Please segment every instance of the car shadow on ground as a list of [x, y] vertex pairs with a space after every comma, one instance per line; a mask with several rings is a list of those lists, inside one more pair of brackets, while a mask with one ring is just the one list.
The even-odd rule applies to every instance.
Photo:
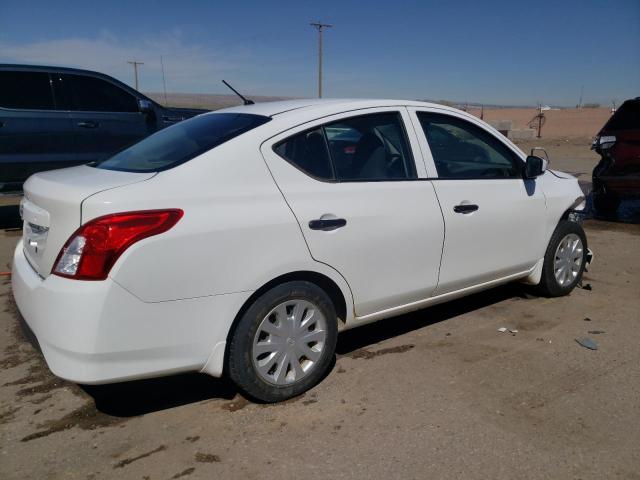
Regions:
[[[81, 385], [82, 390], [93, 398], [97, 410], [108, 415], [119, 417], [131, 417], [212, 399], [233, 399], [238, 392], [235, 386], [226, 378], [217, 379], [204, 374], [188, 373], [166, 377], [102, 385]], [[347, 355], [360, 349], [448, 319], [464, 313], [488, 306], [515, 297], [524, 298], [526, 295], [521, 286], [511, 284], [419, 311], [387, 319], [352, 330], [342, 332], [339, 337], [336, 351], [338, 358]]]
[[463, 314], [489, 306], [513, 298], [530, 298], [531, 296], [525, 287], [519, 284], [508, 284], [488, 290], [410, 313], [386, 319], [364, 326], [342, 332], [339, 337], [336, 352], [338, 356], [348, 355], [359, 349], [438, 323]]
[[22, 221], [20, 217], [19, 209], [19, 205], [2, 205], [0, 208], [0, 229], [16, 229], [22, 227]]
[[227, 378], [217, 379], [204, 374], [194, 373], [186, 373], [165, 377], [103, 385], [81, 385], [82, 389], [93, 398], [97, 410], [112, 416], [123, 417], [131, 417], [213, 399], [223, 399], [230, 400], [234, 398], [238, 392], [234, 385]]

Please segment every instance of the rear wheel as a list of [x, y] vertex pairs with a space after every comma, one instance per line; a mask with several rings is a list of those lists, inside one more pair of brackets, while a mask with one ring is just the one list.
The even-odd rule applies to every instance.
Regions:
[[246, 395], [264, 402], [277, 402], [300, 395], [318, 383], [326, 373], [333, 360], [337, 338], [337, 320], [334, 307], [328, 295], [316, 285], [306, 281], [293, 281], [277, 286], [257, 298], [240, 319], [230, 341], [228, 363], [229, 376]]
[[543, 295], [555, 297], [569, 294], [575, 287], [581, 279], [584, 270], [587, 253], [587, 243], [585, 234], [581, 226], [575, 222], [563, 220], [557, 226], [552, 236], [545, 254], [541, 280], [537, 288]]

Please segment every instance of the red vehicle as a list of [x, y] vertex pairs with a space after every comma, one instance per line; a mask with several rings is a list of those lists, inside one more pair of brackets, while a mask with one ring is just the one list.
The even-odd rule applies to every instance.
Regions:
[[601, 213], [612, 214], [616, 212], [621, 201], [625, 199], [640, 197], [640, 96], [624, 102], [603, 127], [594, 140], [592, 147], [602, 158], [593, 171], [593, 203], [596, 210]]

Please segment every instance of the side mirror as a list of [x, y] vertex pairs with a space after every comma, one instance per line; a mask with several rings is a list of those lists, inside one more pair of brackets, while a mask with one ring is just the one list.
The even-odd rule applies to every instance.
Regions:
[[543, 174], [546, 170], [547, 164], [546, 160], [539, 157], [530, 155], [526, 159], [523, 174], [524, 179], [533, 179]]
[[139, 111], [142, 113], [147, 113], [153, 111], [152, 104], [149, 100], [143, 99], [138, 99], [138, 103]]

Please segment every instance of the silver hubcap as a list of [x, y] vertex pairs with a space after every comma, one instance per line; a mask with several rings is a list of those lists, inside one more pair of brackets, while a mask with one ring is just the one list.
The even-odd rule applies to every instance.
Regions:
[[308, 375], [315, 367], [320, 359], [326, 342], [326, 320], [324, 316], [315, 305], [305, 300], [295, 299], [281, 303], [277, 306], [262, 320], [254, 337], [252, 352], [253, 364], [259, 376], [267, 382], [278, 385], [284, 385], [296, 382]]
[[579, 236], [575, 234], [568, 234], [560, 242], [556, 250], [554, 260], [554, 272], [555, 278], [558, 284], [563, 287], [570, 285], [576, 278], [580, 270], [583, 259], [583, 245]]

